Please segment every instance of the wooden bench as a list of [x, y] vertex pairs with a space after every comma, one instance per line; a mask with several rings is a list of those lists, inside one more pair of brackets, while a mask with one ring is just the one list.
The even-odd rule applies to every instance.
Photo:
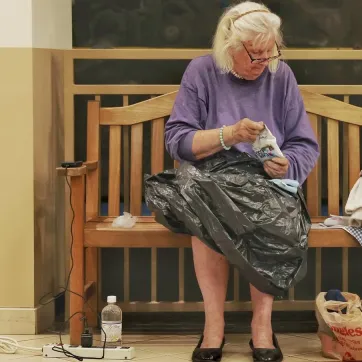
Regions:
[[[164, 130], [165, 118], [170, 115], [177, 91], [129, 106], [109, 108], [100, 108], [100, 101], [89, 101], [87, 120], [87, 161], [82, 167], [66, 170], [59, 168], [58, 174], [70, 177], [72, 190], [72, 203], [75, 214], [73, 227], [74, 241], [73, 250], [74, 266], [70, 280], [70, 289], [75, 292], [84, 295], [92, 309], [86, 308], [89, 325], [97, 326], [97, 312], [101, 309], [98, 305], [99, 271], [98, 248], [124, 248], [127, 256], [130, 248], [152, 248], [152, 256], [156, 252], [156, 248], [180, 248], [179, 268], [181, 273], [184, 260], [183, 248], [190, 247], [190, 237], [174, 234], [155, 222], [152, 216], [140, 217], [135, 227], [131, 229], [112, 228], [113, 218], [120, 215], [121, 175], [122, 166], [124, 170], [123, 180], [124, 194], [127, 199], [125, 209], [133, 215], [141, 216], [143, 175], [142, 165], [143, 157], [143, 125], [147, 122], [151, 122], [151, 145], [150, 149], [151, 173], [157, 173], [164, 169], [165, 150], [164, 145]], [[328, 97], [302, 90], [305, 105], [313, 128], [321, 143], [322, 128], [326, 132], [327, 146], [323, 144], [322, 148], [328, 167], [327, 184], [328, 214], [339, 214], [341, 199], [344, 204], [349, 191], [359, 177], [360, 167], [360, 127], [362, 123], [362, 109]], [[309, 247], [315, 248], [334, 247], [350, 248], [360, 246], [353, 237], [343, 230], [318, 228], [318, 223], [324, 219], [321, 212], [322, 199], [321, 180], [321, 158], [305, 184], [305, 189], [308, 207], [314, 223], [309, 239]], [[100, 127], [109, 127], [108, 217], [100, 216], [100, 138]], [[184, 301], [184, 279], [180, 274], [179, 302], [166, 304], [170, 310], [202, 310], [202, 303], [195, 304], [189, 309]], [[133, 303], [129, 301], [129, 284], [125, 300], [130, 311], [158, 310], [156, 287], [152, 284], [152, 309], [144, 309], [142, 303]], [[83, 325], [82, 321], [75, 317], [70, 320], [71, 344], [79, 343]], [[70, 315], [83, 310], [83, 300], [75, 294], [70, 294]], [[250, 310], [250, 304], [236, 301], [227, 306], [225, 310]], [[130, 158], [121, 157], [121, 140], [130, 140]], [[283, 301], [277, 301], [274, 306], [278, 310], [284, 310]], [[151, 274], [154, 279], [157, 268], [153, 258]], [[343, 150], [343, 158], [340, 163], [340, 150]], [[343, 144], [339, 135], [343, 133]]]

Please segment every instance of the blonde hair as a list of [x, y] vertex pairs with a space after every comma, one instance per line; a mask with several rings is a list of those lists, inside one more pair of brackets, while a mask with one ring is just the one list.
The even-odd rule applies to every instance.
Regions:
[[[281, 21], [280, 17], [270, 11], [265, 5], [249, 1], [244, 1], [239, 4], [227, 9], [221, 17], [219, 21], [213, 42], [213, 55], [217, 65], [223, 73], [227, 73], [231, 71], [233, 67], [233, 61], [230, 50], [238, 50], [243, 47], [242, 43], [248, 41], [252, 41], [254, 45], [260, 45], [267, 44], [273, 37], [280, 48], [283, 42], [281, 30], [280, 31]], [[279, 63], [279, 58], [269, 62], [269, 70], [273, 73], [277, 71]], [[276, 45], [273, 50], [272, 56], [279, 54]]]

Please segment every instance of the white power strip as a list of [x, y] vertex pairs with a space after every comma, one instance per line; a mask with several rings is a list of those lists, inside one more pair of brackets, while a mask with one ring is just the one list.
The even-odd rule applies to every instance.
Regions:
[[[104, 360], [129, 360], [133, 359], [136, 355], [134, 347], [105, 347]], [[84, 358], [101, 358], [103, 354], [103, 347], [98, 347], [84, 348], [80, 346], [72, 346], [68, 344], [63, 344], [64, 349], [77, 356]], [[54, 358], [65, 357], [60, 344], [47, 344], [43, 346], [43, 357]], [[53, 347], [58, 347], [54, 351]]]

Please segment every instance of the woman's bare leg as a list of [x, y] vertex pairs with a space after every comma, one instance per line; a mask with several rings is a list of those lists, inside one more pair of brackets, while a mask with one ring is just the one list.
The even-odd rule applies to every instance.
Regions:
[[225, 257], [217, 253], [208, 247], [196, 237], [192, 237], [192, 243], [194, 266], [199, 286], [203, 297], [205, 309], [205, 316], [204, 339], [201, 348], [216, 348], [220, 347], [224, 334], [225, 321], [224, 320], [224, 306], [229, 274], [229, 265]]
[[258, 290], [250, 284], [250, 289], [253, 311], [253, 317], [251, 326], [252, 328], [252, 335], [253, 343], [255, 348], [274, 348], [272, 340], [272, 326], [271, 322], [272, 310], [274, 296], [263, 293]]

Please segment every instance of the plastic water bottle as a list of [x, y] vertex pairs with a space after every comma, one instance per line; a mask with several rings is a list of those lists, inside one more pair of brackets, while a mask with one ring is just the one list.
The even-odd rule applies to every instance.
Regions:
[[122, 344], [122, 310], [115, 304], [117, 300], [116, 296], [108, 296], [107, 299], [108, 305], [103, 308], [101, 315], [102, 322], [102, 326], [101, 341], [104, 342], [106, 336], [106, 346], [110, 347], [121, 346]]

